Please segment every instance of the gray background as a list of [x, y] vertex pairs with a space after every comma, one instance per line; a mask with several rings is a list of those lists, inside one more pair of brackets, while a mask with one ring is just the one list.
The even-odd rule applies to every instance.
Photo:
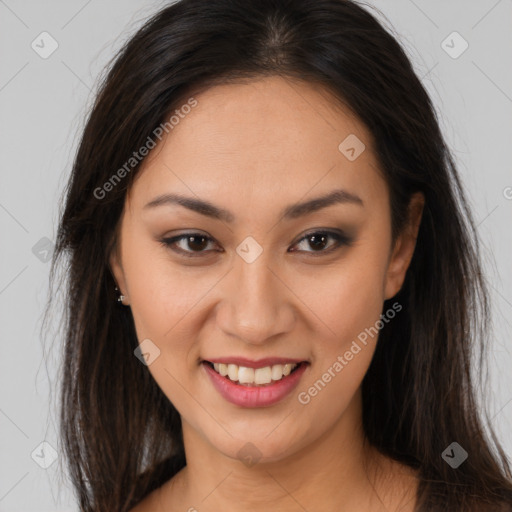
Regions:
[[[58, 317], [54, 321], [46, 340], [40, 337], [41, 321], [47, 294], [49, 263], [44, 261], [50, 254], [58, 217], [57, 202], [67, 178], [85, 113], [91, 102], [98, 74], [125, 40], [151, 14], [166, 2], [136, 0], [122, 1], [74, 0], [70, 1], [0, 0], [0, 153], [1, 167], [0, 206], [1, 245], [0, 286], [1, 338], [0, 379], [0, 511], [78, 511], [60, 465], [57, 417], [59, 348]], [[435, 103], [446, 138], [456, 157], [474, 212], [484, 252], [485, 271], [491, 283], [495, 339], [490, 356], [490, 391], [483, 399], [508, 454], [512, 456], [512, 264], [512, 179], [510, 146], [512, 142], [512, 0], [413, 0], [374, 0], [368, 3], [379, 8], [393, 25]], [[50, 38], [38, 37], [45, 30], [58, 43], [58, 49], [45, 60], [30, 46], [34, 40], [39, 52], [51, 50]], [[457, 59], [464, 42], [451, 35], [456, 30], [470, 46]], [[46, 469], [40, 467], [53, 461], [51, 448], [41, 442], [45, 441], [57, 451], [55, 462]]]

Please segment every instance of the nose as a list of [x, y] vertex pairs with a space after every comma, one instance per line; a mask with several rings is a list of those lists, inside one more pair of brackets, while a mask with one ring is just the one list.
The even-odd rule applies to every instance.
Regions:
[[217, 322], [219, 327], [225, 334], [236, 337], [249, 344], [255, 345], [262, 344], [271, 338], [291, 331], [295, 321], [295, 313], [293, 305], [293, 294], [280, 278], [277, 272], [269, 267], [264, 253], [255, 261], [248, 263], [241, 258], [237, 259], [223, 290], [224, 297], [217, 310]]

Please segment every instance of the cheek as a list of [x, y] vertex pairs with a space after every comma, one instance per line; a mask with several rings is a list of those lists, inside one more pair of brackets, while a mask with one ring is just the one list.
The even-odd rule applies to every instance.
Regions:
[[384, 254], [379, 251], [361, 247], [359, 251], [355, 251], [327, 275], [317, 282], [314, 288], [315, 292], [310, 291], [304, 302], [315, 305], [314, 309], [321, 321], [324, 335], [316, 337], [314, 352], [315, 362], [310, 376], [298, 392], [304, 393], [298, 397], [299, 402], [305, 405], [312, 403], [316, 404], [309, 408], [309, 413], [314, 416], [314, 409], [320, 407], [327, 416], [334, 418], [346, 408], [360, 384], [371, 362], [378, 337], [384, 297], [382, 284], [385, 275], [386, 261], [378, 254]]
[[145, 239], [141, 234], [138, 238], [144, 242], [135, 243], [136, 237], [126, 237], [125, 244], [124, 267], [129, 285], [130, 305], [139, 337], [154, 337], [162, 342], [166, 339], [179, 339], [176, 333], [183, 332], [183, 326], [188, 323], [183, 320], [200, 306], [200, 301], [208, 292], [219, 278], [217, 271], [203, 272], [198, 267], [188, 266], [180, 266], [172, 259], [170, 254], [155, 241]]
[[371, 251], [361, 247], [355, 250], [333, 266], [321, 271], [317, 270], [314, 276], [302, 277], [299, 286], [301, 298], [311, 309], [319, 320], [319, 328], [324, 334], [321, 339], [325, 340], [324, 348], [328, 354], [341, 350], [367, 328], [375, 324], [381, 315], [384, 298], [383, 284], [385, 275], [385, 260], [378, 255], [378, 251]]
[[202, 301], [219, 279], [218, 272], [204, 272], [200, 274], [192, 267], [180, 267], [171, 261], [170, 256], [154, 242], [146, 242], [142, 244], [131, 244], [127, 237], [124, 261], [124, 268], [129, 286], [130, 306], [139, 343], [148, 338], [151, 342], [150, 347], [159, 355], [148, 365], [148, 370], [158, 385], [180, 413], [186, 416], [197, 413], [197, 405], [191, 398], [191, 379], [200, 369], [197, 364], [199, 335], [202, 322]]

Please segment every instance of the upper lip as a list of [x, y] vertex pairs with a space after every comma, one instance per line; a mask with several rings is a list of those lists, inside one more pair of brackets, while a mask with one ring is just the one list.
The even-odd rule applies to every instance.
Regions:
[[234, 365], [241, 366], [251, 368], [262, 368], [279, 364], [308, 362], [303, 359], [280, 357], [269, 357], [256, 360], [251, 360], [246, 358], [240, 357], [222, 357], [218, 358], [212, 358], [203, 360], [213, 363], [236, 364]]

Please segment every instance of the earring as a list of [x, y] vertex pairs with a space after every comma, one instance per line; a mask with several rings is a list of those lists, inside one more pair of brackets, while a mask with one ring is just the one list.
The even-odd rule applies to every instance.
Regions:
[[[125, 296], [121, 294], [120, 294], [117, 299], [118, 302], [122, 303], [125, 298]], [[115, 290], [117, 293], [119, 290], [119, 289], [116, 285]]]

